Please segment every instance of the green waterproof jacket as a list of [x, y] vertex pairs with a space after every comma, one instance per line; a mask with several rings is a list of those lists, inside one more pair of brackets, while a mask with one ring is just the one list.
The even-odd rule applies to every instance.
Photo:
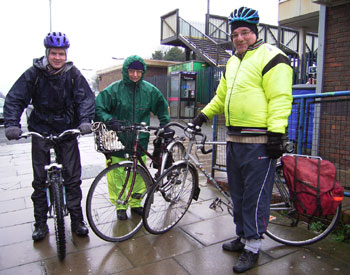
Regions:
[[289, 60], [285, 54], [275, 47], [265, 43], [261, 40], [249, 47], [242, 60], [236, 56], [232, 56], [227, 63], [225, 73], [221, 79], [214, 98], [211, 101], [202, 111], [211, 120], [215, 114], [225, 113], [226, 123], [227, 127], [257, 128], [264, 129], [270, 132], [279, 133], [284, 133], [288, 123], [288, 118], [291, 111], [292, 97], [292, 78], [293, 74]]
[[[148, 125], [150, 124], [150, 113], [157, 115], [161, 125], [167, 124], [170, 121], [168, 109], [168, 103], [158, 88], [143, 79], [146, 72], [146, 65], [144, 61], [141, 57], [135, 55], [127, 58], [124, 62], [122, 70], [123, 79], [115, 82], [111, 84], [98, 94], [95, 101], [95, 121], [107, 122], [114, 118], [122, 121], [127, 125], [144, 122]], [[140, 80], [135, 83], [130, 80], [128, 74], [128, 66], [134, 61], [138, 61], [142, 63], [145, 69]], [[146, 151], [149, 139], [149, 133], [140, 133], [140, 144]], [[128, 151], [120, 151], [113, 154], [115, 156], [123, 158], [126, 152], [131, 153]], [[122, 142], [130, 141], [130, 136], [124, 135], [119, 135]]]

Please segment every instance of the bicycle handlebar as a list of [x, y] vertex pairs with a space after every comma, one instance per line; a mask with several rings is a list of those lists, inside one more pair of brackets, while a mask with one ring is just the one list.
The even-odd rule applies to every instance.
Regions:
[[39, 133], [33, 131], [22, 133], [20, 136], [20, 138], [27, 138], [31, 136], [35, 136], [44, 139], [57, 140], [63, 137], [63, 136], [70, 135], [80, 135], [81, 133], [82, 132], [78, 129], [70, 129], [63, 131], [61, 134], [57, 135], [53, 135], [45, 136]]
[[177, 122], [170, 122], [167, 124], [162, 128], [167, 128], [172, 126], [176, 126], [191, 134], [195, 136], [201, 136], [200, 146], [199, 146], [202, 153], [203, 154], [208, 154], [212, 152], [212, 149], [206, 150], [205, 148], [205, 144], [207, 136], [201, 132], [201, 128], [198, 126], [193, 125], [192, 123], [188, 123], [187, 126]]
[[147, 123], [142, 122], [139, 124], [129, 125], [125, 126], [121, 126], [121, 131], [129, 131], [135, 130], [142, 131], [146, 131], [148, 132], [154, 130], [159, 130], [160, 128], [161, 127], [153, 126], [149, 126], [145, 124]]

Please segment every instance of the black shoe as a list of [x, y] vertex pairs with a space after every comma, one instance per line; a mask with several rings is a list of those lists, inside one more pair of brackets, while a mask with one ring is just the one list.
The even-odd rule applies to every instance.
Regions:
[[47, 225], [46, 223], [44, 224], [40, 224], [37, 226], [35, 226], [35, 229], [32, 235], [32, 239], [35, 241], [38, 241], [44, 239], [49, 230]]
[[117, 218], [120, 220], [124, 220], [128, 219], [128, 217], [125, 209], [121, 209], [117, 210]]
[[258, 259], [259, 253], [254, 253], [245, 249], [244, 249], [242, 253], [239, 257], [237, 264], [234, 266], [233, 267], [233, 272], [238, 273], [242, 273], [252, 268], [256, 263]]
[[232, 252], [239, 252], [243, 250], [245, 246], [246, 245], [241, 242], [241, 238], [238, 238], [230, 242], [224, 243], [222, 246], [223, 250], [229, 251]]
[[88, 235], [89, 231], [84, 221], [79, 221], [81, 222], [72, 222], [71, 227], [71, 231], [75, 233], [76, 235], [80, 236], [84, 236]]
[[140, 216], [144, 215], [143, 214], [143, 207], [134, 207], [136, 208], [131, 208], [131, 212]]

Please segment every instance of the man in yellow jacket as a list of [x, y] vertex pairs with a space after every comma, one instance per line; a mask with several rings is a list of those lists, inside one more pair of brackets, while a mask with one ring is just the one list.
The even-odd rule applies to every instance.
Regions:
[[257, 11], [246, 7], [242, 7], [232, 12], [229, 19], [233, 44], [236, 50], [234, 55], [227, 62], [225, 71], [217, 89], [215, 97], [211, 101], [191, 123], [199, 125], [218, 114], [224, 113], [227, 127], [227, 169], [230, 193], [234, 206], [234, 222], [236, 226], [236, 239], [223, 245], [224, 250], [242, 252], [237, 263], [233, 268], [234, 272], [240, 273], [252, 268], [257, 261], [261, 244], [261, 239], [266, 230], [269, 220], [269, 208], [275, 172], [276, 159], [282, 155], [282, 137], [288, 124], [288, 118], [291, 111], [292, 95], [292, 70], [289, 60], [285, 54], [277, 48], [258, 40], [258, 29], [259, 17]]

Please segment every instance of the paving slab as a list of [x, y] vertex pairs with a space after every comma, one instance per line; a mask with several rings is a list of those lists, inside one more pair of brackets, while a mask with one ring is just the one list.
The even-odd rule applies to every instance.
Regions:
[[[200, 187], [201, 191], [198, 201], [193, 201], [188, 211], [181, 221], [169, 232], [159, 235], [152, 235], [143, 228], [131, 239], [118, 243], [109, 243], [96, 236], [91, 229], [88, 237], [81, 238], [71, 233], [69, 216], [65, 218], [66, 225], [67, 255], [64, 261], [59, 261], [56, 250], [53, 220], [48, 220], [50, 233], [44, 240], [34, 243], [31, 239], [34, 220], [32, 202], [30, 198], [33, 191], [31, 185], [32, 178], [30, 154], [30, 142], [0, 146], [0, 274], [73, 274], [77, 275], [94, 274], [118, 274], [127, 275], [150, 274], [155, 275], [172, 274], [187, 275], [210, 274], [232, 274], [232, 267], [238, 259], [238, 254], [222, 251], [222, 244], [232, 239], [235, 231], [232, 218], [225, 208], [209, 209], [210, 205], [216, 197], [223, 197], [213, 186], [207, 184], [205, 178], [201, 177]], [[266, 237], [263, 241], [258, 265], [245, 274], [345, 274], [350, 270], [350, 245], [336, 242], [329, 237], [322, 241], [306, 247], [291, 247], [280, 244]], [[92, 135], [79, 139], [83, 169], [83, 178], [82, 185], [83, 199], [82, 203], [84, 214], [87, 194], [95, 176], [105, 167], [105, 159], [103, 155], [95, 151]]]

